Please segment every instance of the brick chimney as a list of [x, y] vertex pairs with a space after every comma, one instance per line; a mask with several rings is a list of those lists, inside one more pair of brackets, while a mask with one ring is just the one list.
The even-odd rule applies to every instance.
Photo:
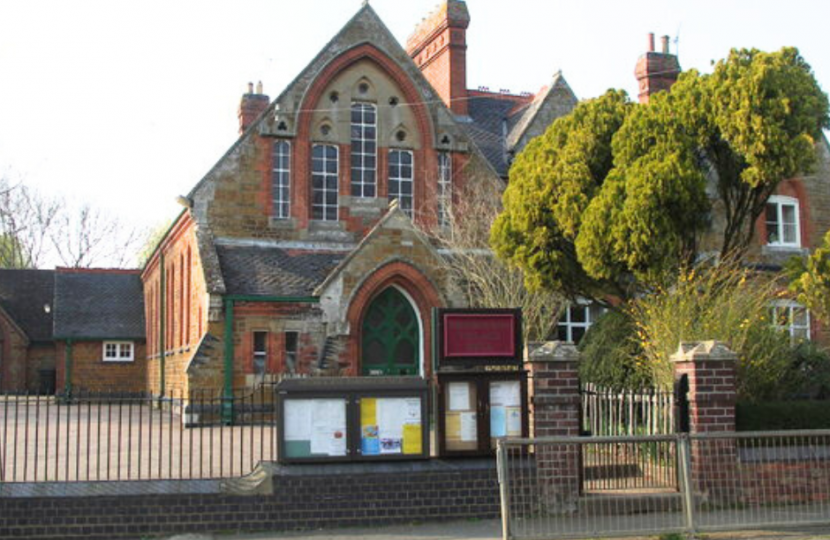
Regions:
[[466, 33], [470, 20], [466, 4], [463, 0], [444, 0], [438, 8], [421, 22], [407, 41], [407, 51], [446, 104], [456, 115], [467, 116], [466, 46]]
[[648, 36], [648, 51], [639, 58], [635, 70], [635, 75], [639, 84], [639, 103], [647, 104], [651, 95], [658, 92], [668, 90], [676, 82], [681, 70], [677, 56], [669, 53], [669, 37], [664, 35], [661, 39], [662, 52], [655, 52], [655, 35], [651, 32]]
[[254, 121], [268, 106], [270, 102], [269, 97], [263, 93], [263, 87], [261, 82], [258, 82], [255, 93], [253, 83], [248, 83], [248, 92], [243, 95], [240, 102], [238, 114], [239, 122], [239, 133], [241, 136]]

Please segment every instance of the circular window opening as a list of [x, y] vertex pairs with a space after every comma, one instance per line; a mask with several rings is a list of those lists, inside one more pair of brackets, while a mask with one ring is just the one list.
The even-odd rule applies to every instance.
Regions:
[[399, 99], [396, 97], [391, 97], [389, 100], [389, 105], [393, 107], [397, 106], [399, 102]]
[[325, 124], [321, 126], [320, 130], [322, 134], [322, 135], [327, 136], [331, 131], [331, 126]]
[[330, 93], [329, 98], [332, 103], [335, 103], [339, 101], [339, 93], [335, 91], [334, 91]]
[[396, 133], [396, 137], [397, 141], [402, 142], [406, 140], [407, 135], [405, 131], [401, 130]]
[[368, 84], [364, 82], [359, 84], [358, 89], [359, 93], [364, 94], [366, 94], [369, 90], [369, 86]]

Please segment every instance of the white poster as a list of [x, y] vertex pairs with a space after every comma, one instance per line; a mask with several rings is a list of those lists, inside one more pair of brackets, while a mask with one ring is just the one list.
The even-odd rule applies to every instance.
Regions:
[[511, 407], [506, 409], [506, 426], [507, 436], [514, 437], [520, 437], [522, 434], [522, 424], [521, 407]]
[[343, 399], [316, 399], [311, 401], [311, 436], [310, 441], [311, 453], [333, 456], [341, 456], [346, 455], [346, 405]]
[[378, 399], [377, 409], [379, 437], [382, 439], [402, 439], [403, 425], [406, 414], [405, 403], [405, 399], [397, 398]]
[[519, 381], [495, 381], [490, 383], [490, 400], [491, 406], [514, 407], [520, 406], [521, 396]]
[[284, 402], [285, 408], [284, 413], [285, 441], [309, 441], [311, 438], [311, 424], [312, 400], [301, 400], [289, 399]]
[[476, 413], [472, 412], [470, 413], [460, 413], [460, 439], [465, 442], [477, 441], [477, 424]]
[[462, 411], [469, 410], [470, 406], [469, 383], [464, 382], [448, 383], [449, 401], [449, 411]]

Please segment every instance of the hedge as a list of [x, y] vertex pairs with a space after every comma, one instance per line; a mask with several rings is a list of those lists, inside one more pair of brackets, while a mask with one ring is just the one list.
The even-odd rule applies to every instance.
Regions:
[[736, 407], [736, 426], [738, 431], [766, 431], [812, 429], [830, 429], [830, 401], [786, 401], [755, 403], [738, 403]]

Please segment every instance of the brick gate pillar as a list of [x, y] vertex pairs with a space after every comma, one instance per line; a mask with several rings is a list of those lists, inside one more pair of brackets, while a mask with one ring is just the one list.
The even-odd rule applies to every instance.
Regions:
[[[736, 375], [737, 355], [724, 344], [716, 341], [681, 343], [679, 349], [671, 358], [674, 367], [675, 377], [678, 381], [685, 377], [688, 383], [689, 429], [690, 434], [726, 433], [735, 431]], [[732, 438], [709, 438], [702, 437], [691, 440], [691, 476], [693, 490], [714, 502], [732, 500], [737, 494], [735, 480], [737, 461], [736, 439]]]
[[[580, 402], [578, 372], [579, 353], [573, 344], [561, 342], [547, 342], [528, 344], [527, 359], [532, 383], [530, 391], [533, 437], [578, 437], [580, 429]], [[537, 474], [548, 504], [549, 511], [575, 511], [580, 489], [580, 448], [577, 443], [564, 444], [538, 444], [535, 450]]]

